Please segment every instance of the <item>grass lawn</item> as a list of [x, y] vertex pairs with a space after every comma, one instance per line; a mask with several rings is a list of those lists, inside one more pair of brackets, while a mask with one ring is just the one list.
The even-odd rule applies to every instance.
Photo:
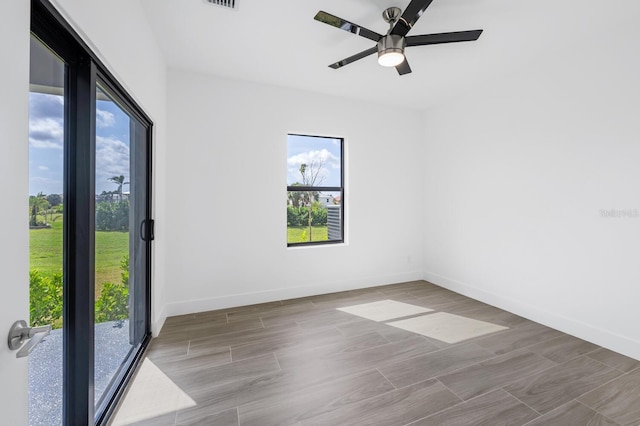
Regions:
[[[62, 272], [62, 259], [63, 249], [62, 245], [63, 235], [63, 228], [62, 217], [60, 216], [54, 221], [49, 221], [52, 227], [48, 229], [30, 229], [30, 269], [36, 269], [43, 275], [48, 276], [56, 272]], [[96, 233], [96, 297], [98, 297], [103, 283], [108, 282], [120, 283], [121, 279], [120, 261], [128, 254], [129, 246], [129, 234], [125, 232], [100, 232]]]
[[[295, 227], [289, 226], [287, 229], [287, 242], [290, 243], [309, 242], [309, 230], [308, 226]], [[324, 241], [328, 240], [328, 232], [326, 226], [322, 226], [318, 227], [314, 226], [311, 233], [311, 241]]]

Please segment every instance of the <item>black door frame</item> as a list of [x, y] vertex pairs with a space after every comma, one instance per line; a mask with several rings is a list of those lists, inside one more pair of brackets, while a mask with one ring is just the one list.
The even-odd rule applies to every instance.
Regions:
[[147, 128], [147, 199], [145, 217], [145, 236], [152, 236], [151, 203], [151, 139], [153, 122], [117, 81], [107, 68], [48, 0], [31, 0], [31, 33], [53, 50], [65, 63], [65, 92], [64, 203], [63, 334], [63, 424], [68, 425], [105, 425], [141, 359], [151, 337], [150, 325], [151, 297], [151, 238], [145, 238], [146, 260], [146, 296], [142, 302], [145, 310], [146, 332], [141, 344], [130, 353], [127, 364], [116, 376], [116, 384], [106, 391], [101, 405], [95, 411], [94, 396], [94, 314], [95, 295], [94, 291], [95, 215], [95, 129], [96, 85], [98, 81], [107, 86], [119, 99], [126, 110]]

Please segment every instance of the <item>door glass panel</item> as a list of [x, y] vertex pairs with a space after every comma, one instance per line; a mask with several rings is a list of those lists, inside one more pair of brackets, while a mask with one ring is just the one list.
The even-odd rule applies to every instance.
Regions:
[[95, 247], [95, 361], [94, 377], [96, 412], [107, 401], [115, 383], [119, 382], [120, 375], [141, 343], [146, 331], [145, 303], [146, 263], [145, 243], [142, 238], [146, 207], [146, 129], [120, 105], [106, 88], [98, 84], [96, 95], [96, 169], [95, 173], [96, 191], [95, 218], [96, 224]]
[[29, 357], [29, 424], [33, 426], [40, 425], [62, 425], [62, 334], [63, 320], [63, 221], [64, 207], [63, 184], [65, 63], [32, 35], [30, 50], [29, 137], [29, 199], [28, 218], [30, 241], [30, 326], [51, 324], [54, 330], [35, 349]]

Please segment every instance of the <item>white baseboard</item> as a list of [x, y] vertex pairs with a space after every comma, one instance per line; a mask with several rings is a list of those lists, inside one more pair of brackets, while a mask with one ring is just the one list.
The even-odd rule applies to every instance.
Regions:
[[633, 358], [640, 360], [640, 342], [604, 329], [551, 312], [518, 300], [508, 298], [479, 289], [471, 285], [464, 283], [430, 272], [424, 272], [423, 279], [429, 282], [507, 311], [598, 345]]
[[167, 311], [166, 306], [162, 306], [159, 313], [154, 319], [152, 323], [152, 335], [153, 337], [157, 337], [159, 335], [167, 317]]
[[422, 272], [416, 271], [386, 276], [367, 277], [346, 281], [330, 282], [308, 286], [284, 288], [248, 293], [228, 295], [206, 299], [202, 299], [174, 302], [166, 305], [166, 312], [167, 316], [181, 315], [247, 305], [318, 295], [364, 288], [381, 285], [413, 281], [422, 279]]

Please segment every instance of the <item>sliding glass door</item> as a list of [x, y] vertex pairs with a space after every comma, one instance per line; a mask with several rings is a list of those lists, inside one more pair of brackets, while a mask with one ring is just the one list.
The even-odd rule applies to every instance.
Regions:
[[146, 248], [147, 243], [148, 191], [148, 126], [128, 110], [125, 100], [119, 97], [106, 81], [99, 80], [96, 87], [95, 218], [95, 324], [94, 396], [97, 412], [106, 407], [124, 372], [147, 335], [147, 304], [146, 291], [148, 254]]
[[153, 225], [151, 218], [151, 121], [78, 36], [46, 0], [32, 0], [32, 21], [29, 143], [30, 161], [29, 216], [31, 269], [30, 274], [30, 327], [51, 325], [52, 330], [29, 355], [30, 425], [105, 424], [150, 339], [150, 266]]

